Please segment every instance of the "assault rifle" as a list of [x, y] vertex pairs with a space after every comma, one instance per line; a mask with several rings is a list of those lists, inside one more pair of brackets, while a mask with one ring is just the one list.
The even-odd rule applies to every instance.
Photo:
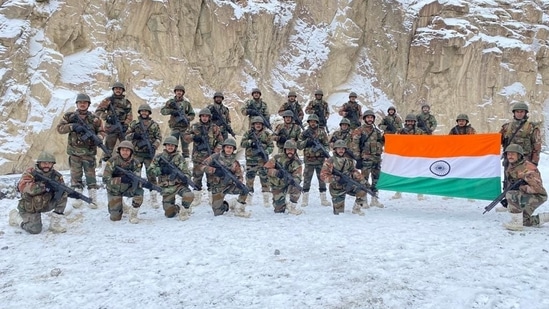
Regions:
[[212, 113], [212, 118], [220, 121], [222, 125], [229, 134], [234, 138], [236, 138], [235, 135], [235, 133], [230, 124], [228, 124], [225, 118], [220, 113], [217, 109], [217, 108], [214, 107], [211, 109]]
[[[395, 126], [394, 127], [394, 122], [386, 120], [385, 118], [384, 120], [385, 125], [386, 123], [386, 127], [388, 127], [390, 132], [393, 133], [397, 133], [397, 130]], [[388, 116], [386, 117], [391, 117], [389, 116]]]
[[283, 176], [282, 178], [284, 183], [286, 183], [297, 188], [298, 190], [303, 191], [303, 189], [301, 185], [295, 181], [295, 180], [291, 174], [285, 169], [282, 166], [278, 161], [275, 161], [275, 165], [276, 169], [281, 171], [283, 172]]
[[193, 189], [196, 190], [200, 190], [200, 188], [188, 177], [178, 168], [171, 162], [167, 160], [164, 156], [161, 155], [158, 157], [161, 164], [164, 164], [168, 166], [171, 172], [170, 176], [170, 180], [172, 180], [172, 181], [177, 178], [179, 179], [188, 185]]
[[106, 120], [114, 129], [112, 132], [117, 132], [119, 140], [124, 140], [126, 131], [123, 126], [118, 117], [118, 114], [115, 109], [113, 101], [111, 97], [110, 101], [109, 108], [112, 114], [108, 116]]
[[488, 212], [492, 209], [499, 203], [500, 203], [505, 207], [507, 207], [507, 201], [505, 197], [507, 192], [516, 189], [522, 185], [527, 184], [527, 183], [524, 179], [520, 179], [509, 186], [488, 205], [484, 208], [486, 210], [482, 213], [484, 214]]
[[95, 133], [79, 116], [75, 111], [74, 118], [78, 119], [77, 120], [77, 121], [82, 127], [84, 131], [80, 138], [82, 141], [90, 140], [92, 141], [94, 145], [98, 147], [109, 157], [112, 155], [112, 152], [105, 146], [101, 140]]
[[213, 154], [209, 143], [209, 139], [205, 130], [204, 126], [201, 126], [200, 131], [201, 129], [201, 134], [199, 135], [199, 139], [201, 142], [201, 143], [197, 149], [199, 151], [207, 150], [208, 154], [209, 155]]
[[296, 110], [291, 103], [290, 105], [289, 103], [288, 107], [290, 111], [291, 111], [293, 115], [292, 117], [295, 123], [299, 125], [302, 130], [304, 130], [304, 127], [301, 120], [299, 118], [298, 114]]
[[55, 180], [45, 176], [37, 171], [33, 171], [31, 174], [33, 178], [46, 183], [46, 187], [53, 191], [54, 193], [53, 201], [58, 201], [62, 196], [66, 192], [70, 198], [83, 200], [89, 204], [96, 205], [91, 198], [84, 195], [71, 188], [64, 185], [60, 183]]
[[328, 134], [329, 134], [329, 131], [327, 127], [327, 121], [324, 110], [322, 106], [322, 102], [316, 105], [315, 106], [315, 110], [319, 119], [319, 126], [323, 126]]
[[255, 155], [259, 154], [263, 160], [263, 161], [267, 162], [269, 158], [268, 154], [263, 147], [263, 146], [257, 135], [255, 133], [254, 129], [249, 130], [249, 136], [251, 137], [253, 142], [255, 145], [255, 147], [252, 147], [254, 155]]
[[251, 195], [251, 192], [249, 188], [237, 178], [235, 174], [225, 166], [219, 162], [218, 158], [214, 156], [212, 156], [212, 166], [223, 171], [224, 179], [224, 184], [234, 183], [238, 189], [242, 190], [242, 194], [249, 195]]
[[421, 116], [421, 114], [417, 116], [417, 118], [419, 123], [419, 127], [423, 129], [427, 134], [431, 134], [432, 132], [430, 128], [427, 125], [425, 121]]
[[174, 119], [176, 123], [183, 123], [183, 125], [188, 127], [190, 124], [188, 119], [184, 112], [183, 110], [182, 112], [182, 108], [178, 108], [175, 101], [170, 102], [170, 106], [173, 110], [171, 113], [172, 116], [174, 116]]
[[269, 120], [267, 119], [266, 118], [253, 104], [248, 104], [247, 108], [253, 110], [255, 115], [254, 116], [256, 115], [262, 118], [264, 124], [269, 130], [273, 131], [272, 127]]
[[139, 120], [139, 125], [142, 132], [142, 135], [139, 142], [135, 144], [140, 148], [146, 146], [148, 153], [148, 154], [150, 158], [154, 158], [155, 153], [155, 149], [152, 145], [150, 141], [150, 139], [148, 131], [143, 122], [143, 121]]
[[351, 176], [345, 174], [338, 170], [334, 168], [332, 170], [332, 174], [336, 176], [340, 177], [340, 183], [345, 186], [345, 188], [346, 192], [351, 190], [353, 186], [359, 189], [364, 191], [368, 194], [372, 196], [377, 198], [376, 192], [375, 192], [369, 188], [365, 185], [360, 183], [352, 178]]
[[350, 109], [346, 110], [347, 114], [346, 114], [345, 118], [349, 119], [349, 120], [351, 123], [351, 125], [355, 124], [359, 124], [357, 125], [360, 126], [360, 120], [358, 119], [358, 115], [355, 109], [349, 108]]
[[118, 166], [116, 166], [114, 171], [116, 172], [124, 175], [131, 179], [132, 183], [132, 189], [134, 192], [137, 188], [139, 183], [141, 183], [143, 187], [150, 190], [151, 191], [153, 190], [161, 193], [163, 189], [155, 185], [146, 179], [140, 177], [136, 175], [132, 172], [128, 170], [122, 168]]
[[330, 158], [330, 154], [329, 153], [319, 141], [318, 139], [312, 137], [312, 135], [311, 131], [308, 131], [307, 133], [303, 135], [306, 139], [311, 141], [313, 143], [313, 147], [312, 145], [311, 149], [314, 153], [315, 152], [321, 151], [323, 156], [326, 158]]

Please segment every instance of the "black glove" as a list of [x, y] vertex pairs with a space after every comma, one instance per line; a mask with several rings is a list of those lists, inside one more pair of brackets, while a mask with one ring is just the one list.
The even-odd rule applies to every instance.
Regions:
[[163, 164], [160, 166], [161, 172], [164, 175], [168, 175], [172, 173], [172, 169], [170, 168], [168, 164]]
[[222, 169], [220, 168], [215, 168], [214, 174], [213, 175], [217, 177], [224, 177], [224, 173]]
[[341, 185], [345, 185], [346, 184], [344, 178], [342, 177], [336, 176], [337, 180], [337, 183]]
[[287, 141], [287, 137], [282, 135], [283, 136], [279, 136], [279, 140], [277, 140], [281, 143], [285, 143]]
[[505, 198], [501, 200], [500, 203], [503, 207], [507, 208], [508, 204], [508, 202], [506, 198]]
[[130, 184], [132, 183], [132, 179], [128, 176], [124, 174], [121, 177], [121, 183]]
[[283, 170], [282, 169], [278, 169], [276, 175], [276, 177], [281, 179], [283, 178], [285, 174]]
[[362, 169], [364, 165], [363, 164], [363, 160], [358, 160], [356, 163], [355, 167], [358, 169]]
[[247, 114], [247, 115], [252, 116], [257, 116], [260, 114], [256, 111], [258, 110], [252, 109], [250, 109], [250, 108], [246, 110]]
[[143, 135], [141, 133], [135, 132], [134, 131], [133, 138], [134, 139], [143, 139]]
[[193, 141], [196, 143], [198, 143], [202, 142], [202, 138], [198, 135], [194, 135], [193, 137]]
[[73, 124], [72, 126], [72, 130], [77, 133], [81, 133], [85, 131], [84, 127], [82, 126], [84, 125], [77, 124]]
[[257, 145], [255, 141], [253, 140], [249, 140], [250, 147], [255, 148], [257, 147]]
[[314, 145], [314, 143], [312, 139], [307, 139], [306, 142], [305, 147], [313, 147]]
[[109, 124], [113, 125], [115, 124], [117, 120], [117, 116], [113, 115], [110, 115], [106, 117], [106, 122]]

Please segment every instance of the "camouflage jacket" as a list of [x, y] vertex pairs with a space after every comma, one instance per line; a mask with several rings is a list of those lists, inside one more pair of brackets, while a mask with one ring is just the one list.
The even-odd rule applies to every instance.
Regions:
[[[169, 99], [161, 109], [161, 115], [170, 115], [170, 120], [169, 118], [168, 124], [171, 129], [187, 129], [192, 121], [195, 117], [195, 113], [192, 107], [190, 102], [184, 98], [179, 100], [178, 101], [176, 97]], [[176, 120], [178, 111], [180, 111], [182, 116], [184, 115], [188, 121], [188, 126], [183, 120], [178, 122]]]
[[177, 150], [172, 153], [168, 153], [165, 149], [164, 151], [156, 156], [153, 160], [147, 171], [158, 178], [158, 186], [165, 187], [183, 184], [188, 185], [178, 178], [169, 179], [172, 171], [166, 163], [160, 161], [160, 157], [164, 158], [169, 162], [170, 162], [174, 165], [184, 174], [191, 180], [191, 174], [188, 167], [186, 162], [181, 154]]
[[122, 183], [121, 180], [122, 175], [114, 171], [116, 166], [118, 166], [135, 174], [135, 175], [140, 177], [141, 173], [141, 164], [132, 157], [125, 161], [120, 155], [115, 155], [106, 162], [106, 164], [103, 175], [103, 182], [106, 186], [108, 193], [115, 196], [133, 196], [134, 193], [138, 193], [132, 191], [132, 184]]
[[232, 155], [227, 155], [223, 152], [214, 154], [203, 161], [203, 165], [202, 170], [207, 174], [211, 176], [210, 180], [213, 187], [218, 187], [227, 185], [231, 183], [225, 182], [225, 177], [219, 177], [215, 175], [212, 168], [214, 168], [212, 162], [215, 157], [218, 161], [235, 175], [237, 179], [241, 182], [243, 181], [243, 173], [242, 168], [240, 164], [236, 159], [236, 153], [230, 154]]
[[426, 133], [422, 130], [414, 125], [413, 127], [407, 126], [406, 126], [398, 131], [398, 134], [407, 135], [426, 135]]
[[284, 179], [277, 176], [278, 170], [275, 164], [279, 163], [285, 171], [289, 172], [296, 183], [300, 184], [302, 180], [303, 169], [302, 166], [302, 161], [298, 158], [296, 152], [295, 157], [291, 159], [285, 154], [278, 154], [273, 156], [264, 166], [267, 170], [267, 173], [270, 185], [275, 188], [283, 188], [289, 185]]
[[471, 135], [476, 134], [476, 130], [469, 124], [467, 126], [461, 127], [457, 125], [452, 128], [449, 133], [449, 135]]
[[[227, 123], [227, 125], [231, 126], [231, 121], [230, 112], [228, 108], [224, 105], [222, 103], [220, 104], [214, 102], [214, 103], [208, 106], [207, 108], [211, 111], [212, 115], [211, 120], [213, 123], [219, 127], [223, 135], [226, 136], [227, 134], [227, 129], [223, 124], [223, 120]], [[222, 119], [218, 117], [222, 117], [223, 119]]]
[[[35, 171], [47, 177], [56, 181], [61, 184], [65, 185], [63, 177], [60, 173], [53, 169], [46, 173], [37, 168], [31, 167], [26, 170], [23, 174], [17, 185], [17, 189], [21, 194], [20, 207], [24, 208], [26, 212], [33, 213], [40, 212], [44, 209], [51, 209], [49, 203], [52, 202], [55, 192], [46, 186], [45, 182], [35, 180], [32, 174]], [[67, 194], [65, 192], [60, 202], [66, 203]]]
[[307, 127], [301, 134], [298, 141], [297, 145], [298, 149], [303, 150], [305, 163], [318, 160], [324, 157], [321, 150], [313, 151], [313, 147], [306, 146], [307, 142], [309, 138], [318, 140], [327, 152], [329, 152], [329, 145], [327, 133], [319, 127], [312, 129], [311, 127]]
[[379, 124], [380, 129], [384, 131], [385, 134], [394, 134], [396, 133], [403, 128], [403, 123], [402, 118], [395, 113], [393, 116], [389, 115], [385, 116]]
[[292, 111], [296, 115], [300, 122], [301, 124], [303, 121], [304, 113], [302, 108], [298, 101], [297, 100], [293, 102], [288, 101], [282, 104], [283, 105], [279, 108], [278, 113], [279, 115], [283, 113], [284, 111], [288, 110]]
[[[131, 141], [134, 146], [135, 152], [133, 154], [140, 157], [153, 158], [149, 155], [149, 149], [145, 139], [145, 135], [148, 135], [148, 140], [150, 144], [154, 149], [150, 150], [154, 154], [159, 147], [162, 139], [160, 127], [157, 122], [156, 122], [149, 117], [148, 119], [144, 119], [139, 116], [138, 115], [138, 119], [131, 122], [129, 126], [125, 136], [126, 140]], [[143, 132], [146, 131], [146, 134]]]
[[347, 147], [351, 150], [352, 142], [352, 133], [351, 129], [344, 130], [340, 129], [339, 129], [335, 131], [334, 131], [331, 136], [329, 140], [329, 147], [333, 149], [333, 144], [338, 140], [344, 140], [346, 143]]
[[522, 122], [519, 120], [514, 120], [503, 125], [500, 131], [502, 138], [502, 146], [505, 147], [511, 144], [517, 144], [523, 147], [524, 152], [524, 156], [527, 160], [537, 164], [539, 161], [539, 156], [541, 151], [542, 141], [539, 126], [532, 122], [526, 120], [516, 135], [510, 140], [513, 135]]
[[71, 112], [65, 113], [57, 127], [58, 134], [68, 134], [67, 153], [68, 155], [83, 156], [95, 156], [97, 152], [97, 148], [92, 139], [83, 140], [82, 136], [86, 134], [84, 132], [76, 133], [73, 129], [73, 125], [80, 124], [76, 117], [80, 117], [85, 125], [96, 135], [103, 132], [102, 127], [102, 123], [100, 119], [89, 111], [84, 112], [84, 113], [76, 111], [77, 112]]
[[[116, 123], [116, 118], [121, 123], [125, 130], [120, 134], [125, 134], [125, 131], [133, 118], [132, 113], [132, 104], [124, 95], [118, 96], [113, 96], [106, 98], [101, 102], [96, 110], [95, 114], [101, 119], [105, 122], [105, 129], [106, 133], [113, 133], [112, 130], [113, 130], [112, 126]], [[111, 104], [113, 104], [116, 115], [114, 115], [110, 107]]]
[[[360, 127], [361, 123], [362, 115], [361, 105], [357, 102], [347, 101], [349, 102], [344, 103], [340, 109], [339, 110], [339, 115], [340, 115], [348, 119], [351, 123], [350, 128], [353, 129]], [[346, 113], [345, 117], [344, 113]]]
[[267, 156], [273, 152], [274, 146], [273, 142], [271, 138], [271, 134], [264, 128], [260, 131], [257, 131], [254, 129], [249, 130], [243, 135], [240, 147], [246, 148], [245, 155], [247, 165], [254, 165], [263, 164], [267, 162], [267, 160], [264, 161], [260, 154], [256, 153], [257, 147], [252, 146], [253, 141], [252, 135], [255, 134], [260, 142], [263, 149], [266, 152]]
[[383, 136], [382, 131], [372, 125], [365, 124], [360, 127], [352, 131], [352, 143], [351, 149], [354, 154], [359, 154], [363, 160], [369, 160], [379, 162], [383, 149], [384, 140]]
[[[275, 141], [279, 149], [283, 149], [284, 144], [286, 139], [287, 140], [293, 139], [291, 140], [297, 141], [301, 133], [301, 129], [298, 124], [290, 123], [292, 124], [281, 123], [283, 124], [278, 124], [272, 136], [273, 141]], [[281, 141], [281, 137], [283, 137], [283, 141]]]
[[327, 120], [329, 117], [329, 109], [328, 104], [326, 101], [322, 100], [318, 100], [314, 99], [316, 100], [311, 100], [307, 105], [305, 109], [305, 113], [310, 114], [316, 114], [319, 118], [319, 126], [322, 127], [326, 127]]
[[252, 99], [246, 101], [244, 105], [241, 109], [242, 114], [248, 116], [250, 120], [255, 115], [249, 115], [247, 111], [247, 109], [251, 109], [255, 108], [262, 115], [264, 116], [267, 121], [270, 121], [270, 116], [268, 112], [268, 106], [266, 102], [264, 102], [260, 97], [258, 100]]
[[344, 185], [337, 183], [337, 178], [332, 174], [332, 170], [335, 169], [341, 172], [346, 175], [350, 175], [353, 179], [361, 183], [364, 183], [364, 179], [360, 171], [355, 168], [355, 164], [353, 160], [344, 156], [339, 156], [336, 154], [324, 162], [320, 173], [320, 177], [323, 182], [330, 183], [332, 189], [344, 189]]
[[[213, 154], [221, 151], [223, 140], [223, 136], [219, 127], [210, 121], [205, 124], [200, 121], [193, 124], [191, 128], [184, 136], [184, 140], [189, 143], [194, 142], [192, 154], [193, 162], [201, 164], [203, 160]], [[206, 139], [207, 143], [203, 141]]]
[[509, 165], [505, 172], [505, 177], [510, 183], [514, 183], [520, 179], [524, 179], [527, 183], [526, 185], [522, 185], [518, 188], [523, 192], [529, 194], [537, 195], [547, 197], [547, 193], [543, 185], [541, 175], [537, 167], [532, 163], [524, 159], [523, 159]]
[[[428, 113], [424, 113], [422, 112], [415, 117], [417, 117], [417, 121], [416, 125], [421, 128], [425, 133], [426, 134], [433, 134], [437, 127], [437, 123], [436, 119], [433, 114]], [[424, 124], [429, 128], [422, 128], [423, 124]]]

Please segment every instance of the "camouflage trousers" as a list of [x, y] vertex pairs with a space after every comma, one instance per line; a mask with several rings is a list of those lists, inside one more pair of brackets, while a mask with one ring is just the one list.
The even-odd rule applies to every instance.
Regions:
[[293, 203], [297, 203], [301, 194], [300, 190], [293, 186], [286, 186], [284, 187], [271, 187], [272, 197], [274, 209], [274, 213], [284, 213], [286, 209], [287, 195], [289, 195], [289, 200]]
[[523, 216], [523, 226], [534, 226], [539, 225], [540, 221], [538, 215], [532, 215], [535, 210], [547, 200], [547, 197], [542, 195], [532, 194], [525, 193], [519, 190], [512, 190], [506, 193], [506, 198], [508, 202], [508, 206], [509, 212], [514, 213], [518, 213], [522, 212]]
[[309, 192], [313, 175], [316, 172], [317, 179], [319, 184], [319, 192], [326, 192], [326, 183], [320, 179], [320, 172], [322, 167], [322, 163], [316, 164], [308, 164], [306, 163], [304, 168], [303, 179], [303, 192]]
[[71, 179], [71, 187], [83, 189], [84, 185], [82, 181], [82, 177], [85, 176], [87, 187], [90, 189], [97, 189], [98, 187], [96, 179], [95, 169], [97, 168], [95, 156], [80, 156], [70, 155], [69, 158], [70, 173]]
[[[117, 141], [122, 141], [125, 139], [119, 139], [119, 134], [115, 133], [111, 133], [107, 134], [104, 140], [104, 143], [107, 149], [113, 154], [117, 153], [114, 149], [115, 145], [116, 145]], [[102, 160], [106, 161], [111, 157], [104, 153], [103, 156]]]
[[182, 205], [185, 209], [189, 208], [194, 199], [194, 195], [190, 189], [182, 184], [175, 185], [162, 187], [162, 201], [165, 217], [172, 218], [179, 212], [180, 208], [178, 205], [175, 205], [176, 196], [178, 195], [182, 197]]
[[365, 180], [367, 185], [370, 185], [369, 180], [371, 175], [371, 187], [375, 188], [379, 179], [380, 175], [380, 163], [376, 161], [367, 160], [363, 160], [363, 167], [361, 170], [361, 172]]
[[208, 190], [210, 190], [211, 182], [211, 176], [207, 174], [201, 169], [205, 166], [197, 162], [193, 161], [192, 179], [199, 189], [202, 190], [203, 185], [202, 185], [204, 176], [206, 176], [206, 182]]
[[121, 195], [114, 195], [110, 192], [107, 192], [108, 198], [108, 209], [110, 216], [110, 221], [120, 221], [122, 217], [123, 211], [123, 198], [124, 196], [128, 197], [132, 197], [132, 207], [137, 208], [141, 206], [143, 202], [143, 190], [144, 189], [140, 188], [135, 191], [134, 195], [129, 193]]
[[333, 208], [334, 213], [340, 213], [344, 212], [345, 202], [346, 195], [354, 196], [356, 197], [355, 201], [358, 203], [362, 203], [364, 200], [367, 193], [363, 190], [359, 190], [355, 187], [353, 187], [349, 190], [339, 184], [330, 183], [329, 190], [331, 197]]
[[55, 211], [56, 213], [63, 214], [66, 206], [67, 200], [66, 194], [58, 201], [51, 201], [44, 207], [37, 211], [29, 211], [23, 204], [22, 200], [19, 201], [18, 208], [19, 213], [23, 219], [21, 224], [21, 228], [31, 234], [39, 234], [42, 230], [43, 226], [41, 218], [41, 214], [44, 212]]
[[247, 195], [242, 193], [242, 190], [238, 189], [234, 183], [232, 183], [225, 186], [212, 186], [211, 190], [212, 192], [212, 209], [215, 216], [224, 215], [222, 214], [228, 210], [224, 204], [226, 194], [233, 195], [238, 195], [238, 202], [244, 204], [246, 200]]
[[246, 186], [251, 190], [249, 191], [254, 192], [254, 186], [255, 176], [259, 176], [262, 189], [262, 192], [270, 192], [269, 184], [267, 176], [266, 169], [262, 166], [265, 164], [258, 164], [250, 165], [246, 164]]
[[184, 134], [188, 129], [186, 128], [172, 128], [170, 135], [174, 137], [179, 140], [180, 144], [179, 150], [180, 148], [182, 155], [185, 158], [190, 158], [189, 143], [185, 142], [183, 136], [184, 138]]
[[157, 180], [154, 174], [148, 171], [148, 169], [152, 162], [152, 159], [137, 155], [132, 156], [139, 164], [139, 170], [142, 170], [143, 165], [145, 166], [146, 176], [148, 181], [154, 184], [157, 184]]

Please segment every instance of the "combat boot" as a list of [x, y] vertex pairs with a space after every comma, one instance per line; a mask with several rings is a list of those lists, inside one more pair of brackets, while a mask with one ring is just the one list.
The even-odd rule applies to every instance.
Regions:
[[[72, 207], [76, 209], [77, 209], [81, 208], [83, 203], [82, 200], [78, 199], [73, 199], [72, 203]], [[82, 188], [75, 188], [75, 191], [81, 194], [82, 194], [83, 190]]]
[[138, 215], [139, 209], [139, 207], [131, 207], [130, 210], [129, 217], [129, 221], [130, 223], [135, 224], [139, 223]]
[[179, 207], [179, 217], [180, 221], [185, 221], [189, 219], [190, 215], [190, 208]]
[[[545, 223], [549, 222], [549, 213], [540, 213], [539, 216], [539, 226], [540, 226]], [[11, 216], [11, 213], [10, 214]]]
[[361, 210], [361, 206], [362, 206], [360, 202], [356, 201], [354, 205], [352, 210], [352, 214], [358, 214], [359, 216], [363, 216], [365, 215], [363, 211]]
[[523, 216], [522, 212], [520, 213], [511, 213], [511, 221], [508, 222], [503, 224], [504, 227], [509, 230], [514, 231], [519, 231], [523, 230]]
[[49, 230], [53, 232], [54, 233], [65, 233], [67, 230], [65, 226], [60, 222], [63, 220], [64, 216], [61, 214], [54, 212], [52, 212], [50, 216], [50, 223]]
[[23, 222], [23, 219], [17, 209], [12, 209], [9, 214], [9, 225], [11, 226], [18, 227], [16, 226], [20, 227], [22, 222]]
[[88, 204], [89, 208], [93, 209], [97, 209], [99, 206], [99, 202], [97, 198], [97, 189], [88, 189], [91, 200], [92, 198], [92, 203]]
[[202, 191], [194, 191], [194, 198], [192, 203], [191, 204], [192, 208], [193, 207], [197, 206], [201, 204], [202, 195]]
[[246, 205], [244, 204], [239, 203], [236, 199], [230, 199], [232, 200], [228, 201], [229, 207], [230, 209], [234, 209], [235, 216], [241, 217], [248, 218], [251, 216], [251, 213], [246, 211], [245, 208]]
[[377, 207], [380, 208], [384, 208], [384, 205], [380, 202], [379, 201], [377, 197], [372, 197], [371, 202], [371, 206]]
[[302, 210], [297, 208], [297, 203], [289, 202], [288, 204], [287, 202], [288, 208], [287, 207], [288, 211], [289, 214], [298, 215], [302, 214]]
[[263, 204], [265, 208], [268, 208], [272, 206], [271, 203], [271, 196], [269, 192], [264, 192], [262, 193], [263, 199]]
[[331, 206], [331, 205], [330, 201], [328, 201], [326, 196], [326, 192], [321, 192], [320, 195], [321, 201], [321, 205], [324, 206]]
[[309, 192], [304, 192], [302, 196], [302, 200], [301, 207], [306, 207], [308, 206], [309, 196]]
[[[368, 203], [367, 196], [364, 196], [364, 197], [361, 203], [361, 208], [366, 209], [368, 209], [370, 207]], [[373, 203], [373, 200], [372, 201]]]
[[395, 192], [395, 194], [390, 198], [393, 199], [401, 199], [402, 197], [402, 193], [400, 192]]
[[157, 209], [159, 208], [158, 199], [158, 193], [155, 191], [150, 191], [150, 202], [151, 206], [153, 209]]

